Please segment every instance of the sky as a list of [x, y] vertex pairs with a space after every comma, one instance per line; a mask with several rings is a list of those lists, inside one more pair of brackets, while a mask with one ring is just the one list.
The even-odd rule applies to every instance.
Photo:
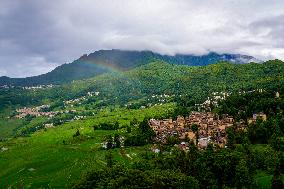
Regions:
[[145, 50], [150, 50], [163, 54], [173, 55], [177, 53], [201, 55], [212, 51], [219, 53], [236, 53], [250, 55], [262, 60], [275, 59], [284, 59], [284, 0], [278, 0], [55, 0], [0, 0], [0, 76], [19, 77], [26, 77], [45, 73], [64, 63], [69, 63], [83, 55], [102, 49]]

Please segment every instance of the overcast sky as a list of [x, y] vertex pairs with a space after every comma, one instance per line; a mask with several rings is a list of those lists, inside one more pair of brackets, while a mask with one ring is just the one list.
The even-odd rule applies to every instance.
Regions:
[[34, 0], [0, 0], [0, 76], [6, 75], [12, 77], [23, 77], [41, 74], [49, 71], [61, 64], [71, 62], [86, 53], [90, 53], [100, 49], [150, 50], [164, 54], [187, 53], [200, 55], [212, 51], [220, 53], [238, 53], [251, 55], [264, 60], [277, 58], [284, 59], [284, 0], [278, 0], [144, 0]]

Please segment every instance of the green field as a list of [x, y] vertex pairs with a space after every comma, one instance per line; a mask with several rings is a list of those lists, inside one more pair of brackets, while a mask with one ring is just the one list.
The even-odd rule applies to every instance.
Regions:
[[[112, 110], [106, 109], [101, 111], [95, 116], [86, 120], [74, 121], [54, 128], [44, 129], [38, 131], [34, 133], [29, 137], [19, 137], [0, 143], [0, 148], [5, 147], [7, 150], [0, 152], [0, 188], [25, 186], [25, 188], [34, 188], [43, 187], [60, 188], [69, 187], [80, 178], [85, 173], [90, 170], [102, 168], [106, 165], [105, 158], [106, 150], [101, 148], [101, 142], [103, 142], [106, 135], [114, 134], [116, 132], [124, 132], [124, 128], [117, 131], [111, 130], [94, 130], [92, 126], [99, 123], [108, 122], [113, 122], [117, 121], [120, 125], [129, 125], [130, 121], [134, 118], [141, 120], [146, 116], [165, 116], [173, 109], [173, 104], [165, 104], [167, 105], [158, 106], [148, 109], [132, 110], [117, 108]], [[123, 150], [117, 149], [112, 149], [114, 159], [120, 162], [128, 163], [139, 157], [139, 153], [144, 151], [144, 147], [131, 147]], [[72, 137], [79, 129], [81, 136], [74, 138]], [[35, 123], [40, 119], [36, 119], [29, 124]], [[21, 120], [12, 120], [20, 122]]]
[[1, 120], [0, 118], [0, 138], [5, 138], [10, 136], [14, 134], [15, 134], [15, 130], [21, 127], [23, 123], [22, 120], [14, 119], [3, 119]]
[[[113, 134], [115, 131], [94, 130], [89, 127], [81, 127], [78, 125], [68, 124], [61, 127], [49, 129], [45, 131], [36, 132], [32, 137], [20, 138], [15, 139], [0, 145], [9, 149], [0, 153], [0, 188], [14, 187], [18, 187], [23, 184], [26, 188], [49, 187], [53, 188], [57, 187], [61, 188], [70, 186], [70, 185], [82, 176], [86, 171], [103, 167], [106, 164], [104, 159], [106, 150], [101, 149], [101, 143], [106, 135]], [[112, 150], [115, 159], [121, 161], [131, 161], [131, 158], [135, 158], [140, 151], [138, 147], [126, 148], [124, 152], [130, 156], [126, 156], [120, 153], [120, 150], [116, 149]], [[81, 134], [80, 139], [73, 139], [72, 135], [76, 132], [77, 128], [79, 129]], [[65, 140], [66, 144], [63, 144], [63, 140]]]
[[[272, 175], [268, 174], [264, 172], [258, 172], [255, 177], [255, 182], [258, 187], [260, 188], [258, 189], [270, 189], [271, 187], [271, 183]], [[282, 180], [284, 183], [284, 175], [282, 175]]]

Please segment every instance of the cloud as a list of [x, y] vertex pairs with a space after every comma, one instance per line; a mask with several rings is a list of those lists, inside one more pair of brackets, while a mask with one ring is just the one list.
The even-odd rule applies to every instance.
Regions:
[[52, 62], [48, 62], [44, 57], [40, 56], [32, 56], [30, 55], [28, 56], [1, 57], [0, 61], [5, 63], [4, 65], [0, 64], [0, 75], [8, 75], [12, 77], [27, 77], [29, 76], [43, 74], [48, 72], [52, 70], [58, 66], [56, 63]]
[[0, 0], [0, 71], [0, 75], [6, 74], [10, 76], [17, 77], [36, 75], [49, 71], [57, 65], [72, 61], [85, 53], [90, 53], [96, 50], [103, 49], [152, 50], [164, 54], [187, 53], [200, 55], [212, 51], [223, 53], [239, 53], [251, 55], [262, 60], [275, 58], [284, 59], [284, 23], [284, 1], [280, 0], [253, 0], [249, 1], [243, 0], [236, 1], [232, 0], [220, 0], [216, 1], [208, 0], [199, 1], [181, 0], [118, 0], [114, 1], [110, 0], [101, 1], [97, 0], [59, 0], [55, 1], [43, 0]]
[[6, 75], [7, 73], [7, 71], [3, 69], [4, 70], [0, 69], [0, 75]]

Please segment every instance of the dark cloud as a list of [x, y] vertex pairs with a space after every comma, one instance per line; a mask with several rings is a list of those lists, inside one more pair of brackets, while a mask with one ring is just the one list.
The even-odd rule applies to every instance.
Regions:
[[44, 73], [63, 63], [70, 62], [85, 53], [89, 53], [101, 49], [112, 49], [151, 50], [165, 54], [185, 53], [198, 54], [203, 54], [209, 51], [249, 54], [261, 59], [279, 58], [284, 60], [284, 8], [284, 1], [280, 0], [265, 1], [265, 0], [240, 1], [228, 0], [213, 1], [209, 0], [200, 1], [178, 0], [117, 0], [113, 1], [109, 0], [102, 1], [96, 0], [59, 0], [55, 1], [45, 0], [0, 0], [0, 75], [19, 77], [34, 75]]
[[284, 12], [283, 15], [276, 16], [265, 18], [261, 20], [257, 20], [257, 21], [250, 24], [250, 29], [257, 35], [261, 35], [271, 42], [271, 45], [272, 43], [274, 47], [279, 48], [284, 48], [284, 36], [283, 38], [284, 30]]

